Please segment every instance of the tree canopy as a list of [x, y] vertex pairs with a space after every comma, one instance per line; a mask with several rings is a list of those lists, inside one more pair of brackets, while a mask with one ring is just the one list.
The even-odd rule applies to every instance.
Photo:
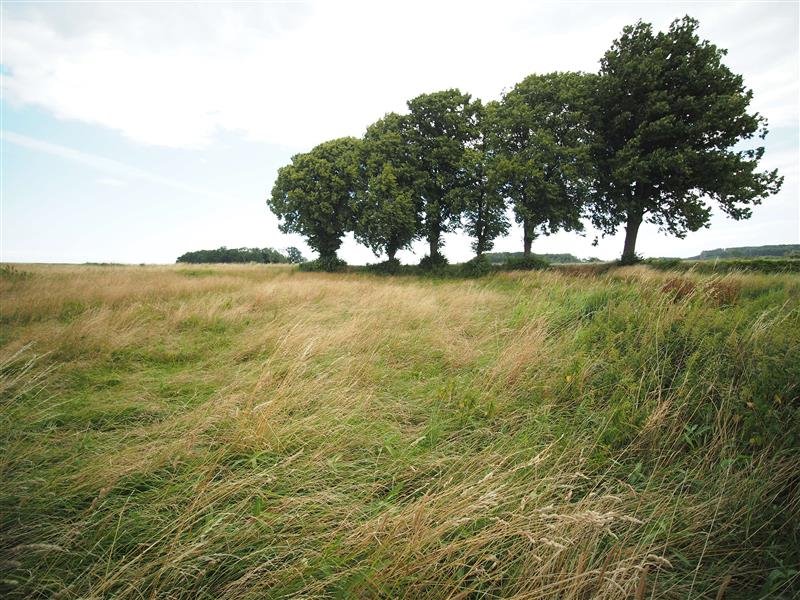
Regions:
[[420, 225], [420, 204], [415, 194], [415, 166], [405, 139], [406, 119], [394, 113], [390, 113], [367, 129], [362, 147], [361, 164], [361, 179], [356, 193], [354, 233], [356, 239], [368, 247], [377, 255], [384, 253], [393, 261], [398, 250], [408, 247], [419, 233]]
[[496, 238], [507, 233], [510, 224], [506, 215], [506, 203], [501, 191], [501, 186], [497, 179], [493, 170], [490, 155], [491, 151], [487, 149], [485, 139], [482, 135], [473, 147], [469, 147], [464, 151], [459, 172], [459, 185], [451, 191], [448, 200], [461, 216], [461, 224], [465, 232], [473, 238], [472, 248], [479, 257], [491, 249]]
[[306, 260], [299, 249], [293, 246], [286, 248], [286, 256], [289, 263], [299, 264], [307, 261]]
[[749, 218], [752, 204], [759, 204], [763, 198], [778, 191], [782, 182], [776, 171], [760, 172], [756, 170], [765, 148], [741, 143], [755, 137], [763, 139], [767, 132], [765, 118], [748, 111], [753, 92], [744, 86], [742, 77], [730, 71], [721, 61], [726, 52], [697, 36], [698, 21], [690, 17], [675, 20], [666, 32], [654, 33], [651, 24], [641, 22], [627, 27], [602, 58], [592, 125], [598, 137], [595, 160], [600, 178], [591, 217], [594, 225], [606, 233], [613, 233], [624, 223], [626, 234], [622, 262], [633, 262], [638, 231], [643, 220], [656, 224], [662, 230], [679, 237], [708, 225], [711, 209], [705, 198], [713, 199], [733, 219]]
[[455, 88], [420, 95], [407, 102], [408, 114], [389, 113], [368, 128], [363, 139], [341, 138], [323, 143], [280, 169], [268, 205], [278, 217], [281, 231], [303, 234], [320, 257], [320, 268], [339, 265], [336, 253], [347, 231], [377, 255], [386, 254], [391, 261], [416, 239], [426, 239], [430, 254], [420, 263], [433, 266], [446, 261], [441, 253], [443, 234], [461, 229], [473, 238], [473, 248], [479, 257], [491, 249], [496, 238], [509, 232], [508, 205], [522, 228], [524, 256], [530, 257], [533, 239], [562, 230], [581, 232], [587, 219], [602, 235], [613, 234], [624, 224], [626, 237], [621, 261], [634, 262], [636, 241], [641, 222], [655, 223], [663, 231], [679, 237], [709, 224], [712, 200], [734, 219], [749, 218], [753, 206], [780, 189], [783, 180], [776, 171], [757, 170], [765, 149], [757, 141], [767, 134], [765, 117], [749, 110], [753, 92], [722, 61], [725, 51], [697, 37], [698, 21], [688, 16], [674, 21], [666, 32], [654, 32], [651, 24], [639, 22], [626, 28], [602, 58], [599, 73], [561, 72], [529, 75], [500, 99], [486, 104]]
[[530, 255], [532, 241], [540, 234], [548, 234], [560, 230], [582, 230], [581, 212], [592, 186], [591, 135], [587, 116], [594, 76], [580, 73], [552, 73], [545, 75], [531, 75], [515, 86], [489, 113], [487, 130], [490, 145], [493, 149], [492, 166], [496, 179], [502, 182], [502, 193], [511, 200], [517, 222], [523, 226], [524, 254]]
[[285, 233], [299, 233], [307, 237], [309, 246], [319, 253], [321, 261], [337, 261], [336, 252], [340, 246], [345, 232], [352, 229], [353, 215], [353, 201], [359, 176], [359, 162], [362, 142], [356, 138], [346, 137], [322, 143], [309, 152], [292, 156], [292, 163], [280, 169], [268, 203], [270, 209], [279, 217], [279, 229]]
[[443, 258], [440, 251], [442, 233], [454, 230], [458, 224], [458, 213], [453, 192], [460, 184], [459, 175], [466, 146], [477, 137], [477, 115], [480, 105], [480, 101], [472, 101], [470, 94], [466, 94], [457, 89], [451, 89], [418, 96], [408, 102], [409, 113], [407, 117], [406, 140], [414, 165], [415, 192], [422, 204], [422, 229], [429, 244], [429, 256], [432, 263], [441, 262]]
[[223, 246], [219, 248], [211, 250], [200, 250], [187, 252], [178, 257], [176, 262], [181, 263], [246, 263], [250, 262], [263, 263], [284, 263], [291, 262], [290, 257], [272, 248], [228, 248]]

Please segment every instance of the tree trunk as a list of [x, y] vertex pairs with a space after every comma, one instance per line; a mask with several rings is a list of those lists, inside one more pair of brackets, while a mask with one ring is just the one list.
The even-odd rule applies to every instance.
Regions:
[[389, 247], [387, 250], [388, 259], [392, 262], [395, 258], [395, 256], [397, 249], [393, 247]]
[[531, 248], [534, 237], [532, 233], [530, 225], [528, 220], [524, 218], [523, 223], [523, 230], [524, 252], [524, 258], [530, 258], [531, 254]]
[[629, 212], [626, 224], [624, 247], [620, 263], [624, 265], [634, 264], [636, 261], [635, 247], [639, 228], [642, 222], [643, 214], [636, 212]]
[[319, 259], [321, 262], [326, 261], [336, 261], [338, 257], [337, 256], [336, 250], [328, 250], [319, 252]]
[[332, 239], [327, 239], [321, 242], [316, 249], [319, 253], [319, 262], [325, 270], [336, 270], [338, 263], [337, 251], [341, 244], [341, 240], [337, 238]]
[[481, 203], [478, 213], [476, 223], [477, 238], [476, 249], [476, 256], [480, 259], [485, 249], [486, 243], [485, 239], [486, 235], [486, 229], [483, 217], [483, 203]]
[[440, 231], [429, 232], [429, 255], [432, 259], [439, 256], [440, 236]]

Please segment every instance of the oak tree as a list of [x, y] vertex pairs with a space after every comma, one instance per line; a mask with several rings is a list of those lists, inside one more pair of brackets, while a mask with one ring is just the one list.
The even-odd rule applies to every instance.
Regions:
[[493, 153], [487, 143], [486, 129], [496, 103], [491, 103], [486, 108], [480, 107], [478, 112], [479, 118], [477, 136], [464, 151], [458, 175], [459, 185], [451, 191], [451, 201], [457, 212], [463, 229], [473, 240], [471, 244], [477, 258], [492, 249], [495, 238], [507, 234], [510, 224], [506, 215], [506, 203], [502, 193], [502, 186], [493, 167]]
[[418, 234], [420, 223], [420, 209], [415, 195], [414, 164], [405, 139], [405, 118], [391, 112], [367, 129], [362, 145], [361, 178], [355, 198], [354, 213], [354, 235], [357, 240], [367, 246], [377, 255], [385, 253], [390, 261], [394, 261], [397, 250], [408, 247]]
[[523, 226], [524, 256], [530, 256], [532, 242], [539, 235], [546, 235], [561, 230], [582, 230], [582, 209], [592, 187], [591, 135], [587, 109], [594, 75], [567, 72], [528, 76], [516, 86], [487, 114], [489, 145], [492, 150], [492, 170], [498, 180], [503, 182], [502, 193], [511, 200], [516, 221]]
[[738, 220], [751, 216], [751, 206], [779, 190], [782, 180], [776, 171], [757, 171], [764, 148], [747, 142], [755, 137], [763, 139], [767, 132], [765, 118], [749, 109], [753, 92], [745, 87], [742, 79], [721, 62], [727, 51], [697, 37], [698, 21], [688, 16], [674, 21], [666, 32], [654, 33], [651, 24], [641, 22], [627, 27], [602, 58], [593, 127], [599, 135], [596, 158], [599, 176], [597, 192], [592, 212], [592, 222], [605, 233], [615, 233], [622, 224], [626, 227], [622, 263], [634, 262], [637, 234], [643, 220], [658, 225], [659, 229], [679, 237], [709, 225], [711, 208], [706, 200], [714, 200], [728, 216]]
[[440, 252], [442, 234], [458, 227], [457, 210], [452, 192], [460, 185], [458, 176], [466, 146], [476, 135], [478, 103], [471, 100], [471, 96], [456, 89], [420, 95], [408, 102], [407, 126], [405, 130], [406, 141], [415, 164], [415, 193], [421, 204], [421, 230], [429, 244], [429, 265], [445, 261]]
[[319, 253], [320, 265], [334, 268], [338, 261], [336, 254], [345, 232], [351, 229], [353, 220], [352, 206], [359, 175], [359, 161], [361, 149], [361, 140], [350, 137], [328, 141], [318, 145], [309, 152], [293, 155], [291, 164], [281, 168], [267, 204], [279, 220], [279, 229], [285, 233], [298, 233], [306, 236], [309, 246]]

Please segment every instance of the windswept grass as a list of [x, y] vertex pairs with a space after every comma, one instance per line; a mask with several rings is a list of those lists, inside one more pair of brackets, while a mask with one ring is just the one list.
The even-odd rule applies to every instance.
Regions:
[[290, 267], [236, 266], [217, 267], [18, 267], [19, 276], [0, 278], [0, 548], [1, 592], [8, 597], [125, 598], [403, 597], [408, 598], [791, 598], [798, 593], [800, 432], [800, 278], [792, 275], [661, 273], [643, 266], [582, 273], [552, 271], [499, 273], [479, 280], [436, 280], [354, 274], [301, 273]]

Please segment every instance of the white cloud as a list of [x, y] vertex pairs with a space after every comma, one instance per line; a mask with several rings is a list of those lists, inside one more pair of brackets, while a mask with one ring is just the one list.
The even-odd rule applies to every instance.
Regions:
[[694, 4], [690, 5], [402, 2], [384, 3], [333, 2], [309, 4], [215, 5], [175, 4], [116, 4], [4, 6], [3, 83], [9, 101], [40, 106], [59, 116], [109, 127], [140, 143], [177, 147], [204, 147], [221, 131], [237, 132], [248, 138], [302, 149], [330, 137], [359, 134], [367, 124], [390, 110], [402, 110], [407, 99], [423, 92], [456, 86], [484, 98], [496, 97], [528, 73], [556, 69], [596, 70], [598, 59], [624, 25], [642, 16], [661, 28], [686, 12], [699, 16], [704, 33], [731, 52], [731, 61], [755, 90], [757, 108], [769, 116], [772, 126], [797, 123], [797, 7], [790, 5]]

